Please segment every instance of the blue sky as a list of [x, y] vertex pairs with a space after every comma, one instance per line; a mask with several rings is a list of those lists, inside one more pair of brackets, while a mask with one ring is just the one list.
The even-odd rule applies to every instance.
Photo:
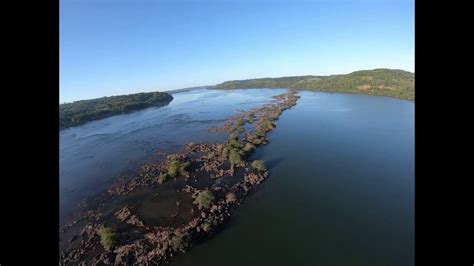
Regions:
[[151, 91], [162, 91], [202, 85], [211, 85], [230, 80], [251, 78], [314, 74], [318, 75], [339, 74], [365, 69], [382, 68], [393, 68], [414, 71], [414, 0], [311, 1], [227, 0], [215, 1], [87, 0], [60, 0], [60, 103], [106, 96]]

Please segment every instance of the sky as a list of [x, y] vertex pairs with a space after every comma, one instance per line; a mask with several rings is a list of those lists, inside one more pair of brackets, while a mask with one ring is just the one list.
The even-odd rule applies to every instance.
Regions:
[[401, 69], [414, 72], [414, 0], [315, 0], [311, 1], [229, 0], [188, 1], [132, 0], [60, 0], [60, 102], [70, 102], [78, 100], [141, 92], [170, 90], [196, 86], [214, 85], [228, 80], [299, 75], [319, 75], [344, 74], [359, 70], [382, 68]]

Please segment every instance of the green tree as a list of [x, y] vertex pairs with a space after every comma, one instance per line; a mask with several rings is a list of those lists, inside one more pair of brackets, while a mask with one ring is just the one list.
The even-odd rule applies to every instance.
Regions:
[[266, 171], [266, 167], [264, 161], [262, 160], [254, 160], [251, 165], [252, 165], [252, 167], [256, 170], [260, 172], [262, 172]]
[[102, 246], [103, 246], [106, 251], [111, 251], [114, 246], [115, 246], [117, 241], [117, 237], [110, 227], [103, 227], [98, 230], [98, 233], [100, 237]]
[[197, 197], [196, 200], [199, 206], [206, 209], [210, 208], [215, 201], [215, 198], [211, 191], [207, 190], [200, 192]]

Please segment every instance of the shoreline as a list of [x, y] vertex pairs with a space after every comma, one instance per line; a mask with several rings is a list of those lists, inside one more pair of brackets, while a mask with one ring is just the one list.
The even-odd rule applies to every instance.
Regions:
[[212, 88], [219, 89], [264, 88], [278, 88], [299, 89], [311, 91], [332, 92], [348, 93], [372, 95], [382, 96], [410, 100], [415, 100], [414, 73], [399, 69], [378, 68], [370, 70], [360, 70], [345, 74], [315, 76], [315, 75], [258, 78], [228, 81], [212, 86]]
[[[93, 264], [100, 263], [156, 263], [169, 262], [172, 257], [211, 237], [219, 231], [231, 215], [233, 209], [240, 205], [242, 201], [254, 187], [264, 181], [270, 175], [263, 161], [256, 160], [250, 161], [250, 157], [257, 148], [268, 143], [267, 133], [274, 129], [277, 121], [282, 112], [294, 106], [298, 98], [296, 90], [290, 90], [286, 93], [274, 96], [271, 102], [262, 106], [230, 117], [222, 127], [210, 128], [208, 132], [226, 132], [229, 137], [227, 141], [220, 143], [201, 144], [187, 143], [181, 152], [173, 154], [159, 154], [162, 158], [161, 162], [142, 165], [140, 175], [126, 182], [116, 184], [108, 189], [107, 193], [99, 197], [97, 208], [85, 209], [82, 216], [64, 226], [60, 231], [60, 264], [88, 262]], [[146, 199], [161, 208], [152, 208], [153, 212], [159, 212], [161, 217], [153, 224], [139, 205], [126, 199], [134, 196], [144, 190], [156, 194]], [[243, 126], [247, 125], [253, 128], [247, 131]]]
[[406, 98], [394, 96], [383, 94], [374, 94], [362, 92], [348, 91], [347, 92], [341, 91], [318, 90], [312, 89], [300, 88], [296, 88], [274, 87], [266, 87], [244, 88], [235, 88], [231, 89], [219, 88], [215, 88], [211, 86], [205, 89], [214, 90], [229, 91], [233, 90], [258, 89], [284, 89], [300, 91], [315, 92], [331, 93], [340, 94], [361, 95], [373, 96], [380, 97], [385, 97], [395, 99], [404, 100], [408, 101], [415, 102], [415, 98]]
[[[93, 121], [99, 120], [118, 115], [131, 113], [153, 107], [160, 108], [167, 105], [174, 100], [171, 94], [160, 92], [149, 92], [147, 93], [139, 93], [124, 95], [105, 97], [86, 100], [82, 100], [69, 103], [60, 104], [59, 109], [59, 131], [61, 131], [69, 128], [83, 125]], [[159, 95], [159, 99], [153, 99], [154, 95]], [[139, 97], [143, 96], [138, 100], [133, 97]], [[143, 97], [149, 97], [144, 99]]]

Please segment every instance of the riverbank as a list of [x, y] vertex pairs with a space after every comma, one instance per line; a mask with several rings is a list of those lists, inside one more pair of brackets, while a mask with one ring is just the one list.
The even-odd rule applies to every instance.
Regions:
[[151, 92], [147, 93], [140, 93], [125, 95], [105, 97], [94, 99], [77, 101], [70, 103], [59, 104], [59, 118], [60, 130], [66, 128], [83, 124], [92, 121], [116, 115], [144, 109], [150, 107], [161, 107], [170, 103], [174, 99], [171, 95], [165, 92]]
[[[267, 178], [269, 174], [262, 161], [250, 161], [249, 157], [259, 146], [269, 143], [266, 134], [275, 128], [277, 119], [283, 111], [295, 105], [298, 98], [294, 90], [275, 97], [272, 102], [261, 107], [230, 117], [224, 126], [210, 129], [211, 132], [227, 132], [229, 137], [224, 143], [200, 144], [187, 144], [182, 152], [174, 154], [163, 154], [160, 162], [142, 166], [139, 176], [127, 181], [120, 182], [109, 189], [107, 194], [101, 197], [96, 207], [84, 211], [82, 217], [73, 221], [61, 229], [60, 236], [61, 255], [60, 264], [85, 262], [100, 263], [159, 263], [169, 261], [172, 257], [217, 233], [230, 216], [232, 211], [253, 188]], [[156, 219], [150, 219], [147, 211], [133, 203], [144, 198], [144, 194], [152, 206], [159, 206], [151, 209]]]
[[372, 70], [365, 70], [357, 71], [347, 74], [323, 76], [295, 76], [275, 78], [265, 78], [229, 81], [209, 87], [211, 89], [231, 90], [235, 89], [258, 88], [286, 88], [302, 90], [326, 92], [346, 93], [361, 94], [390, 97], [408, 100], [415, 100], [414, 77], [414, 73], [406, 71], [394, 69], [374, 69]]

